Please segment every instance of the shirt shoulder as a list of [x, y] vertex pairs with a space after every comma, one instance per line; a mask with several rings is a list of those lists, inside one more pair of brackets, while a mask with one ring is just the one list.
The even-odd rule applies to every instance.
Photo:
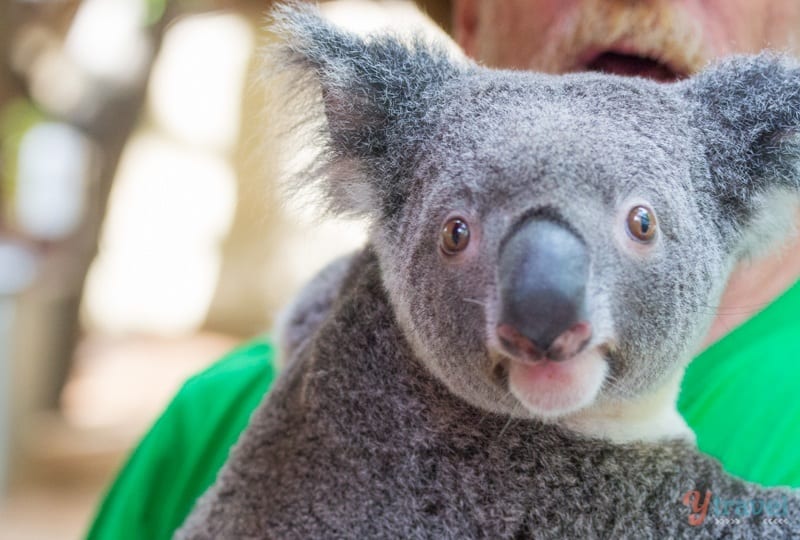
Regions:
[[800, 297], [800, 281], [767, 307], [698, 356], [687, 368], [678, 405], [679, 410], [696, 433], [699, 448], [720, 460], [723, 466], [732, 474], [763, 485], [800, 487], [800, 400], [796, 400], [797, 382], [800, 378]]
[[258, 339], [239, 347], [206, 369], [186, 381], [165, 410], [133, 452], [106, 495], [88, 535], [88, 539], [170, 538], [186, 517], [197, 499], [212, 483], [227, 458], [230, 449], [246, 426], [253, 411], [261, 401], [277, 375], [274, 347], [265, 339]]

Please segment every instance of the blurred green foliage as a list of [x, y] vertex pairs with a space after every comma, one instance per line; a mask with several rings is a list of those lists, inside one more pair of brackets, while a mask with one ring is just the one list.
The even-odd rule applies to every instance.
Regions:
[[2, 151], [0, 158], [2, 169], [0, 173], [0, 199], [4, 207], [4, 211], [7, 215], [12, 213], [12, 202], [16, 191], [18, 158], [21, 141], [30, 128], [46, 120], [46, 116], [30, 101], [24, 98], [18, 98], [8, 102], [0, 111], [0, 147]]

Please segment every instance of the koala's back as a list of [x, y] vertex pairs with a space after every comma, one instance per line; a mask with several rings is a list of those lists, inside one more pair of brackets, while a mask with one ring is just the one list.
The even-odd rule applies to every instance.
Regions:
[[301, 347], [308, 343], [330, 312], [332, 307], [338, 296], [353, 260], [357, 255], [352, 253], [337, 258], [317, 273], [312, 279], [279, 315], [273, 331], [282, 360], [281, 365], [288, 363]]
[[753, 498], [762, 491], [725, 475], [716, 462], [679, 441], [658, 445], [615, 445], [573, 436], [555, 427], [528, 421], [515, 421], [478, 411], [454, 397], [415, 360], [394, 321], [374, 259], [368, 251], [353, 262], [341, 292], [311, 343], [303, 347], [257, 412], [215, 484], [200, 501], [178, 538], [674, 538], [685, 536], [791, 538], [790, 525], [800, 521], [800, 505], [795, 497], [787, 499], [786, 524], [772, 523], [755, 515], [745, 526], [710, 519], [696, 528], [689, 524], [690, 509], [681, 503], [685, 492], [710, 490], [730, 498]]

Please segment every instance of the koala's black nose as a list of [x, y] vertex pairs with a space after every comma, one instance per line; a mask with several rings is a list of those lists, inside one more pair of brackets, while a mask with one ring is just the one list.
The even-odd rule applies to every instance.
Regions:
[[500, 318], [497, 331], [503, 345], [513, 353], [535, 359], [545, 355], [554, 360], [568, 358], [580, 350], [591, 335], [591, 329], [586, 321], [585, 294], [589, 268], [589, 256], [584, 242], [565, 226], [549, 219], [531, 219], [514, 231], [501, 248], [499, 267]]

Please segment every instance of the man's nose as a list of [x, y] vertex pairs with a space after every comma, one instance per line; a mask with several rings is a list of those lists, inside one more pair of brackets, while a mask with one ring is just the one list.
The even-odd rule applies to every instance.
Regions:
[[585, 294], [590, 262], [587, 247], [581, 239], [565, 226], [549, 219], [533, 218], [514, 231], [501, 248], [499, 267], [500, 318], [497, 330], [501, 343], [512, 355], [531, 360], [537, 360], [546, 356], [552, 360], [566, 359], [580, 351], [591, 335], [591, 327], [587, 321]]

